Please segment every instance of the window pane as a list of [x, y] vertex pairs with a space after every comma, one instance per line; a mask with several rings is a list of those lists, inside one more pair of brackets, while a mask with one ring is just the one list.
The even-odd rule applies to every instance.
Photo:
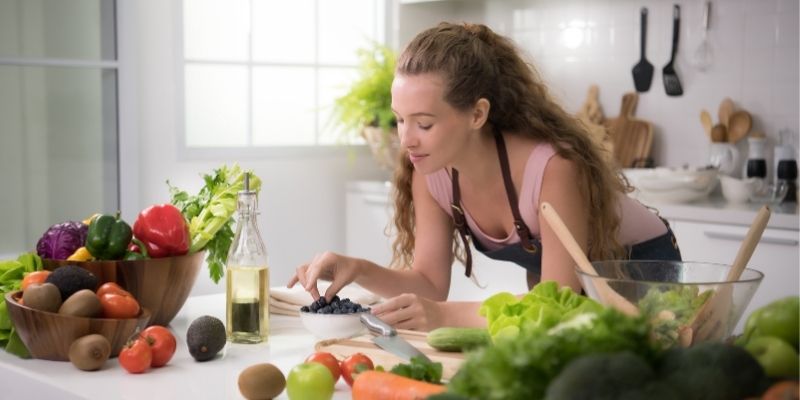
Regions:
[[202, 65], [190, 64], [185, 66], [185, 123], [187, 146], [205, 147], [212, 146], [247, 146], [248, 112], [247, 107], [248, 85], [247, 67], [224, 65]]
[[379, 34], [383, 29], [383, 20], [376, 15], [378, 10], [376, 2], [381, 0], [340, 0], [336, 1], [319, 1], [319, 62], [323, 64], [336, 64], [355, 65], [357, 62], [356, 49], [368, 46], [371, 40], [382, 39]]
[[34, 249], [39, 238], [50, 225], [68, 220], [81, 220], [96, 212], [112, 212], [118, 209], [117, 152], [115, 72], [92, 69], [0, 66], [0, 189], [0, 253], [3, 257]]
[[335, 144], [342, 143], [346, 138], [338, 120], [334, 119], [331, 114], [335, 99], [345, 94], [349, 87], [350, 83], [354, 81], [357, 77], [357, 71], [353, 68], [321, 68], [319, 72], [319, 133], [319, 144]]
[[184, 58], [191, 59], [233, 61], [248, 61], [248, 40], [250, 24], [250, 17], [249, 0], [184, 0]]
[[293, 63], [313, 63], [315, 58], [315, 13], [314, 0], [296, 0], [285, 2], [278, 2], [274, 0], [254, 0], [253, 7], [253, 57], [255, 61], [266, 62]]
[[17, 57], [60, 58], [90, 60], [115, 60], [114, 41], [115, 31], [113, 21], [113, 0], [79, 0], [63, 1], [41, 0], [0, 0], [0, 57]]
[[311, 145], [315, 143], [316, 112], [314, 86], [315, 88], [314, 68], [262, 67], [253, 69], [253, 144], [257, 146], [274, 145]]

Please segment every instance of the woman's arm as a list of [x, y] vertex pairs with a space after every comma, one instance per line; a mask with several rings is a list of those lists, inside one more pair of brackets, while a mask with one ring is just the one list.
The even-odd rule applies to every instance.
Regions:
[[[589, 229], [588, 224], [588, 206], [578, 186], [583, 182], [574, 163], [555, 154], [547, 164], [543, 177], [539, 202], [548, 201], [559, 215], [585, 253], [587, 249]], [[539, 222], [542, 246], [542, 273], [541, 280], [555, 280], [562, 286], [570, 286], [577, 294], [582, 290], [575, 269], [575, 263], [545, 219], [539, 213]]]

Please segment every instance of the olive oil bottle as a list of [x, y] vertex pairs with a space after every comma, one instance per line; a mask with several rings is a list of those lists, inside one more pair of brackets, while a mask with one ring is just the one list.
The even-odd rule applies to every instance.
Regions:
[[257, 194], [249, 189], [249, 174], [245, 173], [244, 190], [238, 192], [238, 216], [235, 236], [228, 255], [226, 274], [226, 327], [228, 340], [237, 343], [256, 343], [267, 341], [269, 329], [269, 270], [267, 262], [267, 253], [257, 225]]

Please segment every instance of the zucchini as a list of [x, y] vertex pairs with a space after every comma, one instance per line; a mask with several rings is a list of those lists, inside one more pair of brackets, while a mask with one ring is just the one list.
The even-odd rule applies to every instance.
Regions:
[[437, 350], [449, 352], [458, 352], [484, 346], [490, 343], [491, 339], [487, 329], [483, 328], [468, 328], [442, 327], [430, 331], [427, 336], [427, 344]]

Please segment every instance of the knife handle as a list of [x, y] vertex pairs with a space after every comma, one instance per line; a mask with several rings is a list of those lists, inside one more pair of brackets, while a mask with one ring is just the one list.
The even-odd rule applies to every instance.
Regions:
[[384, 336], [395, 336], [397, 332], [394, 328], [377, 317], [369, 312], [363, 312], [360, 316], [360, 322], [367, 327], [369, 331]]

